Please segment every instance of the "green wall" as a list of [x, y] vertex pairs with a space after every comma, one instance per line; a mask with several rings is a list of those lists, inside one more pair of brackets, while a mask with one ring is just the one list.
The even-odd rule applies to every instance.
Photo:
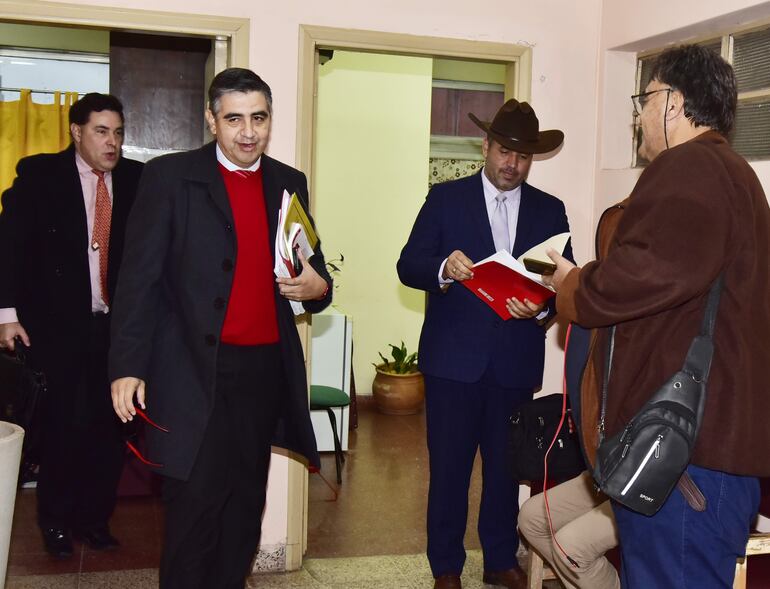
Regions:
[[98, 53], [109, 53], [109, 31], [74, 28], [26, 25], [7, 23], [0, 23], [0, 45], [7, 47], [22, 48], [35, 48], [52, 49]]
[[378, 351], [388, 352], [387, 344], [404, 341], [410, 350], [416, 350], [424, 312], [424, 293], [401, 286], [394, 267], [427, 191], [431, 94], [432, 59], [336, 51], [333, 58], [319, 69], [314, 184], [312, 189], [316, 219], [326, 257], [332, 259], [342, 252], [345, 259], [334, 296], [334, 306], [352, 318], [354, 349], [353, 359], [357, 394], [369, 395]]
[[505, 64], [485, 63], [465, 60], [451, 59], [433, 59], [433, 78], [441, 80], [449, 80], [471, 82], [479, 82], [495, 84], [505, 84], [505, 74], [506, 68]]

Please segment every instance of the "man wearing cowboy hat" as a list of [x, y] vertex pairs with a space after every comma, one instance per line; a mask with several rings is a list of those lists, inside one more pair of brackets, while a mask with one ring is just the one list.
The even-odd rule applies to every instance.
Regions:
[[[508, 418], [519, 404], [532, 398], [534, 390], [541, 385], [544, 359], [544, 323], [554, 308], [512, 298], [507, 303], [511, 318], [505, 321], [467, 289], [455, 284], [473, 276], [473, 263], [503, 248], [517, 256], [553, 235], [570, 231], [563, 202], [525, 183], [534, 154], [551, 152], [561, 145], [564, 134], [559, 130], [540, 131], [537, 117], [529, 104], [509, 99], [489, 124], [469, 113], [469, 117], [487, 133], [482, 145], [485, 165], [479, 174], [433, 186], [421, 210], [397, 266], [402, 283], [428, 292], [429, 299], [419, 347], [419, 365], [425, 377], [427, 438], [430, 460], [430, 486], [428, 502], [428, 556], [437, 589], [461, 588], [460, 577], [465, 559], [463, 543], [467, 520], [469, 483], [476, 453], [480, 449], [483, 465], [483, 484], [478, 529], [484, 557], [484, 583], [511, 588], [526, 588], [526, 577], [517, 564], [518, 482], [511, 477], [507, 462]], [[573, 257], [568, 244], [565, 257]]]

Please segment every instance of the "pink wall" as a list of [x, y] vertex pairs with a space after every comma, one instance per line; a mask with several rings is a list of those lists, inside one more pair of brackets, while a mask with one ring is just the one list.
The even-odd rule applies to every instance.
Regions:
[[[474, 5], [458, 0], [402, 0], [355, 2], [349, 0], [257, 2], [225, 0], [213, 4], [208, 0], [165, 0], [162, 10], [251, 18], [250, 45], [251, 66], [267, 80], [274, 92], [275, 116], [270, 154], [289, 163], [294, 162], [297, 107], [298, 34], [300, 24], [521, 44], [533, 47], [532, 103], [544, 128], [561, 128], [566, 134], [565, 146], [554, 159], [534, 163], [530, 179], [533, 184], [560, 197], [565, 201], [570, 219], [577, 260], [586, 261], [592, 255], [593, 211], [596, 141], [597, 61], [601, 0], [546, 0], [534, 3], [517, 0], [488, 0]], [[550, 392], [561, 390], [561, 353], [554, 342], [549, 345], [544, 390]], [[158, 0], [85, 0], [79, 4], [158, 10]], [[549, 339], [556, 340], [556, 330], [550, 330]]]
[[[297, 95], [298, 27], [303, 24], [524, 44], [533, 46], [533, 68], [532, 101], [544, 126], [563, 128], [567, 137], [564, 149], [553, 161], [539, 163], [532, 169], [533, 182], [565, 199], [576, 231], [576, 240], [582, 243], [589, 237], [588, 218], [583, 212], [592, 199], [596, 88], [596, 61], [601, 0], [527, 2], [492, 0], [473, 5], [457, 0], [402, 0], [355, 2], [349, 0], [258, 2], [227, 0], [212, 3], [208, 0], [165, 0], [161, 10], [251, 18], [250, 54], [252, 67], [272, 85], [275, 98], [275, 118], [271, 154], [290, 163], [294, 160]], [[119, 0], [105, 1], [85, 0], [79, 4], [159, 10], [158, 0]]]

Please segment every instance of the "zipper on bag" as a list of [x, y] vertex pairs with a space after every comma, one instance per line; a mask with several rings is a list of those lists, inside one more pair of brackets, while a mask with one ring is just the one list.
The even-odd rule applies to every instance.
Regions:
[[659, 456], [659, 451], [661, 440], [663, 439], [663, 435], [658, 434], [657, 438], [650, 448], [639, 466], [621, 492], [621, 496], [625, 495], [641, 473], [654, 454], [657, 459]]

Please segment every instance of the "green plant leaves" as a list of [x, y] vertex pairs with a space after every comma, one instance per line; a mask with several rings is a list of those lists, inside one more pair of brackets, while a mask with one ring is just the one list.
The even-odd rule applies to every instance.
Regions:
[[388, 360], [380, 351], [379, 355], [383, 362], [381, 365], [374, 365], [384, 371], [400, 374], [405, 374], [417, 372], [417, 351], [409, 354], [403, 340], [400, 346], [390, 344], [392, 360]]

